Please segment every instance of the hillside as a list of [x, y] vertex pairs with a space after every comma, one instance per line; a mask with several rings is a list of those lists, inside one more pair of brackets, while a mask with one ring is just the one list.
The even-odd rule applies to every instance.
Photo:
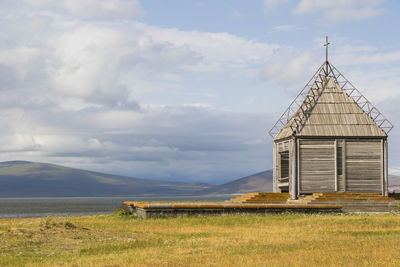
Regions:
[[57, 197], [100, 196], [118, 196], [141, 195], [188, 195], [200, 190], [211, 187], [211, 185], [205, 184], [174, 182], [169, 182], [120, 176], [65, 167], [52, 164], [21, 161], [0, 162], [0, 197]]
[[200, 191], [201, 194], [233, 194], [237, 193], [260, 192], [273, 192], [273, 170], [268, 170], [263, 172], [258, 173], [248, 176], [226, 183], [216, 186]]
[[[201, 194], [232, 194], [254, 192], [273, 192], [273, 171], [271, 170], [266, 171], [262, 172], [248, 176], [223, 184], [216, 186], [200, 191]], [[395, 191], [400, 192], [400, 176], [396, 175], [389, 175], [389, 191]]]
[[[99, 196], [103, 197], [108, 196], [155, 196], [160, 195], [164, 196], [195, 195], [218, 195], [233, 194], [253, 192], [272, 192], [272, 179], [273, 175], [272, 170], [269, 170], [248, 176], [226, 183], [220, 185], [214, 186], [202, 183], [190, 183], [161, 181], [120, 176], [65, 167], [53, 164], [29, 162], [23, 161], [10, 161], [8, 162], [0, 162], [0, 197], [82, 197]], [[389, 175], [389, 191], [400, 191], [400, 176]]]
[[400, 176], [398, 175], [389, 175], [389, 191], [393, 191], [400, 192]]

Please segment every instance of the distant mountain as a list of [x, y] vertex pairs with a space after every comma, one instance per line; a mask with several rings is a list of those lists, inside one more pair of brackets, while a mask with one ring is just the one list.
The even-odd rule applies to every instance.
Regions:
[[[152, 196], [215, 195], [224, 195], [245, 193], [252, 192], [272, 192], [273, 188], [273, 171], [269, 170], [241, 178], [230, 182], [215, 186], [203, 183], [190, 183], [163, 181], [144, 179], [120, 176], [65, 167], [53, 164], [29, 162], [25, 161], [11, 161], [7, 162], [0, 162], [0, 197], [83, 197], [98, 196], [102, 197], [111, 196]], [[400, 191], [400, 176], [393, 175], [389, 175], [389, 191]]]
[[238, 193], [261, 192], [273, 192], [273, 170], [268, 170], [263, 172], [258, 173], [248, 176], [226, 183], [209, 188], [203, 190], [198, 193], [200, 194], [234, 194]]
[[[248, 176], [223, 184], [209, 188], [203, 190], [198, 193], [202, 194], [208, 194], [212, 195], [223, 194], [236, 194], [254, 192], [273, 192], [273, 170], [268, 170], [263, 172], [262, 172]], [[400, 192], [400, 176], [394, 175], [389, 175], [389, 191], [395, 191]]]
[[394, 191], [396, 192], [400, 192], [400, 176], [396, 175], [389, 175], [389, 192], [393, 192]]
[[154, 180], [135, 178], [114, 175], [71, 168], [61, 166], [52, 164], [21, 161], [11, 161], [7, 162], [0, 162], [0, 197], [57, 197], [100, 196], [158, 195], [190, 195], [200, 190], [206, 189], [212, 186], [208, 184], [197, 183], [167, 182]]

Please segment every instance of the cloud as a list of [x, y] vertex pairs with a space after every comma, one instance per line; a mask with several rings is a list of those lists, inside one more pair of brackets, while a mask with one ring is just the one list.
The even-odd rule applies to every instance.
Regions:
[[400, 63], [400, 51], [386, 51], [384, 52], [378, 51], [378, 49], [370, 46], [344, 45], [337, 48], [335, 53], [338, 55], [334, 56], [339, 60], [340, 60], [341, 64], [350, 65], [358, 64], [362, 65], [369, 64], [374, 64], [387, 65], [393, 63]]
[[294, 90], [298, 90], [305, 85], [308, 80], [320, 65], [318, 59], [312, 51], [299, 51], [291, 49], [283, 49], [268, 61], [260, 72], [261, 78], [267, 81], [271, 81], [283, 88]]
[[62, 0], [57, 1], [47, 0], [22, 0], [24, 6], [28, 6], [31, 8], [36, 8], [40, 10], [47, 10], [77, 17], [96, 19], [134, 19], [143, 15], [144, 11], [138, 0]]
[[[248, 70], [250, 65], [254, 70], [280, 46], [277, 45], [257, 42], [226, 33], [213, 33], [194, 31], [183, 31], [176, 29], [151, 26], [135, 21], [121, 23], [92, 21], [77, 17], [60, 16], [63, 10], [53, 9], [53, 2], [46, 1], [32, 2], [27, 1], [25, 5], [31, 5], [38, 8], [31, 10], [24, 9], [22, 4], [9, 5], [0, 11], [2, 15], [0, 29], [7, 33], [0, 51], [0, 75], [3, 79], [2, 88], [27, 88], [34, 85], [37, 92], [54, 101], [60, 100], [63, 107], [79, 109], [88, 105], [112, 105], [125, 106], [134, 105], [138, 94], [150, 91], [165, 90], [169, 87], [176, 87], [186, 72], [222, 72], [228, 69]], [[42, 13], [48, 9], [54, 13]], [[92, 5], [96, 3], [89, 0], [88, 4]], [[61, 101], [61, 97], [68, 98]], [[20, 12], [14, 12], [16, 8]]]
[[290, 2], [292, 0], [264, 0], [263, 2], [265, 7], [269, 9], [277, 7], [282, 4]]
[[292, 9], [292, 13], [299, 16], [314, 14], [321, 15], [322, 18], [327, 20], [337, 22], [360, 20], [373, 18], [384, 14], [385, 10], [381, 5], [382, 0], [339, 0], [335, 1], [325, 0], [296, 0], [298, 1], [288, 0], [281, 1], [275, 0], [264, 0], [264, 6], [267, 13], [272, 13], [269, 11], [276, 9], [282, 5], [283, 5], [292, 1], [294, 6]]
[[[269, 156], [268, 149], [269, 141], [264, 132], [267, 114], [253, 114], [225, 112], [201, 106], [183, 105], [181, 106], [165, 106], [141, 107], [141, 111], [119, 111], [109, 107], [99, 109], [87, 109], [73, 112], [61, 111], [57, 114], [42, 112], [27, 113], [21, 109], [7, 111], [10, 118], [6, 121], [2, 120], [3, 127], [0, 131], [3, 137], [0, 148], [1, 154], [0, 161], [15, 156], [19, 158], [38, 161], [51, 159], [51, 162], [60, 162], [72, 166], [148, 178], [204, 181], [216, 183], [266, 168]], [[3, 110], [2, 118], [6, 117]]]
[[[271, 141], [265, 132], [273, 120], [268, 113], [234, 112], [216, 108], [216, 103], [228, 102], [240, 97], [238, 106], [241, 111], [264, 100], [272, 102], [270, 92], [277, 87], [299, 90], [321, 63], [317, 52], [245, 38], [224, 32], [205, 32], [153, 26], [130, 19], [140, 16], [134, 9], [141, 6], [137, 1], [113, 1], [115, 8], [104, 8], [105, 1], [80, 1], [85, 9], [101, 10], [94, 13], [84, 11], [75, 1], [0, 1], [0, 30], [3, 34], [0, 43], [0, 135], [0, 160], [16, 159], [49, 162], [88, 169], [147, 178], [192, 181], [221, 182], [271, 168]], [[349, 78], [377, 86], [390, 69], [388, 65], [397, 63], [397, 52], [380, 53], [378, 48], [366, 47], [359, 51], [354, 47], [343, 47], [333, 53]], [[381, 61], [382, 71], [370, 76], [371, 80], [364, 79], [358, 74], [365, 71], [357, 65], [356, 57], [365, 62], [379, 62], [382, 58], [391, 63]], [[389, 78], [384, 84], [391, 93], [400, 76], [393, 68]], [[243, 92], [229, 87], [233, 82], [244, 80]], [[256, 86], [262, 87], [262, 97], [252, 91]], [[258, 82], [260, 77], [266, 82], [267, 86]], [[278, 94], [274, 91], [272, 96], [282, 100]], [[290, 29], [289, 25], [279, 29]], [[367, 87], [367, 94], [373, 91]], [[380, 101], [386, 101], [382, 94]]]
[[185, 69], [200, 71], [220, 71], [227, 68], [242, 68], [244, 64], [248, 65], [253, 64], [258, 64], [273, 54], [274, 52], [282, 46], [271, 43], [263, 43], [243, 38], [227, 33], [217, 33], [193, 31], [182, 31], [177, 29], [167, 28], [162, 28], [151, 26], [144, 24], [137, 24], [137, 28], [150, 35], [154, 42], [171, 44], [175, 47], [184, 48], [188, 48], [198, 54], [200, 59], [196, 65], [189, 66]]
[[369, 0], [365, 1], [357, 0], [339, 0], [335, 1], [323, 0], [300, 0], [293, 9], [293, 13], [297, 15], [301, 15], [317, 13], [322, 13], [324, 18], [333, 21], [343, 21], [360, 20], [372, 18], [380, 15], [384, 13], [384, 8], [380, 7], [382, 1], [378, 0]]
[[279, 25], [272, 28], [272, 32], [281, 32], [285, 31], [300, 30], [304, 30], [304, 28], [294, 25], [284, 24], [283, 24], [281, 25]]
[[236, 9], [232, 10], [227, 16], [227, 18], [234, 20], [238, 20], [244, 18], [245, 15], [243, 13]]
[[[220, 93], [207, 88], [203, 91], [186, 89], [185, 78], [211, 73], [216, 76], [221, 74], [248, 75], [243, 73], [256, 72], [263, 64], [280, 46], [239, 37], [232, 34], [181, 30], [148, 25], [129, 19], [140, 15], [124, 5], [130, 1], [110, 1], [117, 4], [113, 10], [104, 7], [105, 1], [82, 1], [82, 8], [74, 1], [57, 1], [0, 2], [0, 29], [4, 34], [0, 42], [0, 134], [4, 137], [0, 141], [0, 160], [16, 159], [57, 163], [69, 166], [133, 176], [157, 179], [206, 181], [217, 183], [267, 169], [270, 156], [265, 128], [268, 123], [267, 114], [223, 111], [215, 108], [211, 102], [218, 98]], [[180, 98], [180, 103], [168, 104], [170, 91], [178, 91], [185, 101]], [[83, 7], [98, 10], [93, 13], [84, 11]]]

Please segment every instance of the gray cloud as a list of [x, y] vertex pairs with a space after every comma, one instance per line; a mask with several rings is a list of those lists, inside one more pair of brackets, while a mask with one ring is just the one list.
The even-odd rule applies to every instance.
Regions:
[[[66, 162], [71, 166], [81, 167], [140, 177], [163, 179], [191, 180], [199, 180], [211, 182], [220, 182], [253, 172], [268, 168], [270, 164], [270, 140], [265, 136], [266, 114], [244, 114], [181, 106], [134, 110], [117, 110], [113, 108], [90, 109], [72, 112], [62, 111], [56, 114], [43, 112], [26, 114], [21, 110], [19, 114], [11, 117], [3, 129], [7, 129], [1, 142], [2, 160], [11, 155], [20, 155], [31, 160], [49, 159], [53, 162]], [[104, 118], [101, 124], [92, 119], [99, 115]], [[121, 112], [120, 116], [103, 116], [107, 113]], [[134, 123], [129, 123], [130, 116], [135, 116]], [[116, 120], [120, 120], [125, 124], [113, 124]]]

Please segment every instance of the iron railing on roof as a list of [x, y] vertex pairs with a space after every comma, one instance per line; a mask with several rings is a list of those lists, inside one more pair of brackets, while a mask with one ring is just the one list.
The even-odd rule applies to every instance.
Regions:
[[[321, 65], [308, 82], [296, 97], [274, 125], [269, 132], [272, 138], [273, 138], [279, 133], [281, 129], [285, 127], [289, 121], [293, 118], [292, 122], [289, 126], [293, 132], [300, 132], [304, 126], [312, 109], [323, 90], [326, 85], [323, 81], [323, 77], [331, 77], [335, 79], [335, 81], [344, 91], [383, 131], [387, 134], [392, 130], [393, 124], [375, 107], [362, 95], [360, 91], [355, 88], [333, 65], [326, 61]], [[321, 84], [324, 88], [319, 88]]]

